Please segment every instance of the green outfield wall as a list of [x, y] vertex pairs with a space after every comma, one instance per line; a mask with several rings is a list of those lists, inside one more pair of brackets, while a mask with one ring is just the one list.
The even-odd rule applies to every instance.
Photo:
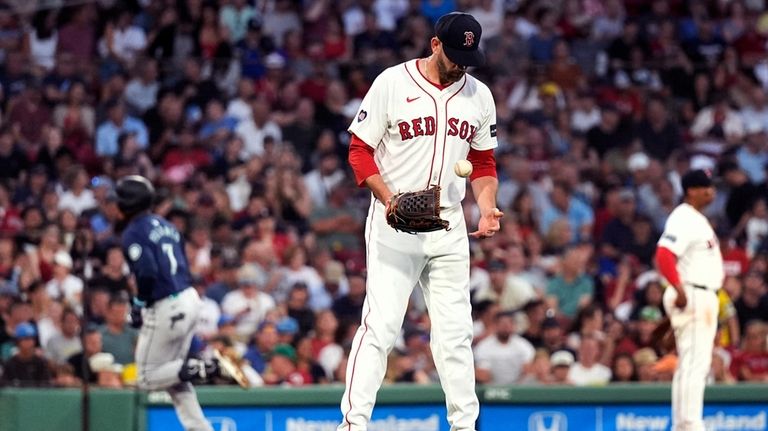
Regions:
[[[670, 395], [669, 385], [622, 385], [588, 388], [560, 387], [491, 386], [478, 388], [478, 395], [483, 406], [478, 428], [482, 431], [509, 428], [509, 424], [500, 425], [500, 421], [520, 421], [522, 430], [574, 430], [580, 428], [551, 424], [553, 411], [566, 419], [574, 414], [572, 422], [596, 408], [599, 423], [596, 427], [605, 431], [631, 429], [637, 417], [647, 410], [652, 412], [643, 417], [659, 417], [668, 406]], [[300, 388], [263, 388], [244, 390], [234, 387], [198, 387], [199, 399], [217, 431], [239, 431], [263, 429], [262, 422], [275, 431], [327, 430], [340, 416], [337, 406], [343, 392], [343, 386], [332, 385]], [[40, 389], [0, 388], [0, 431], [77, 431], [82, 429], [83, 393], [78, 389]], [[169, 397], [163, 392], [146, 392], [127, 390], [91, 389], [88, 394], [90, 431], [172, 431], [176, 429]], [[407, 428], [402, 423], [415, 424], [412, 429], [444, 430], [444, 398], [439, 386], [392, 385], [383, 387], [378, 396], [377, 410], [383, 411], [380, 429]], [[765, 411], [768, 407], [768, 385], [754, 384], [742, 384], [730, 386], [711, 386], [706, 391], [707, 405], [716, 407], [711, 420], [729, 424], [730, 429], [742, 430], [765, 429]], [[541, 420], [540, 409], [550, 415]], [[603, 419], [603, 414], [612, 414], [610, 421]], [[734, 426], [738, 419], [746, 426]], [[611, 413], [614, 407], [623, 411]]]

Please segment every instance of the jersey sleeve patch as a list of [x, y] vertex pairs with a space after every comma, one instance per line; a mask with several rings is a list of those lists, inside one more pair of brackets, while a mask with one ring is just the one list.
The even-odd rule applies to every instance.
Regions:
[[492, 124], [490, 127], [490, 137], [492, 137], [492, 138], [497, 136], [497, 128], [496, 124]]
[[360, 122], [361, 122], [366, 119], [367, 115], [367, 113], [365, 110], [361, 110], [358, 115], [357, 117], [357, 121]]
[[132, 243], [128, 248], [128, 257], [133, 261], [138, 261], [140, 258], [142, 254], [142, 248], [139, 244], [135, 243]]

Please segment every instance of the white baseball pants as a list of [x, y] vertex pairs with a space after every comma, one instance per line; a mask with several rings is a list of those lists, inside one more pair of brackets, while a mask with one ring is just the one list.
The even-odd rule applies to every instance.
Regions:
[[698, 288], [686, 284], [684, 288], [687, 299], [687, 306], [682, 310], [673, 305], [678, 293], [673, 287], [665, 289], [663, 300], [664, 306], [674, 330], [678, 355], [678, 363], [672, 383], [672, 404], [673, 424], [672, 431], [705, 431], [703, 416], [704, 393], [707, 376], [710, 370], [718, 313], [718, 299], [715, 291]]
[[205, 418], [198, 402], [194, 388], [190, 383], [181, 381], [178, 375], [187, 358], [194, 333], [194, 329], [202, 301], [195, 289], [190, 287], [176, 295], [159, 300], [150, 307], [144, 309], [142, 314], [143, 322], [137, 342], [136, 357], [139, 387], [143, 389], [156, 390], [167, 390], [170, 395], [178, 417], [186, 431], [212, 431], [212, 427]]
[[472, 332], [471, 308], [469, 294], [469, 253], [468, 238], [461, 205], [442, 211], [441, 217], [449, 221], [451, 230], [412, 235], [396, 231], [387, 224], [384, 215], [384, 206], [373, 198], [366, 225], [367, 257], [367, 292], [362, 314], [362, 321], [353, 341], [347, 367], [346, 387], [341, 403], [343, 419], [337, 431], [365, 431], [370, 420], [377, 392], [382, 383], [387, 366], [387, 357], [399, 335], [412, 291], [417, 284], [421, 284], [431, 321], [431, 350], [446, 398], [447, 416], [452, 431], [474, 431], [480, 405], [475, 393], [474, 362], [471, 346]]

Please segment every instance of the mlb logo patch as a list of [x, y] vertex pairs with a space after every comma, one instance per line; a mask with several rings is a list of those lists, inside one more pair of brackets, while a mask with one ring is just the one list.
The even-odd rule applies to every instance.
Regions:
[[360, 122], [364, 120], [367, 116], [367, 112], [365, 110], [361, 110], [359, 114], [358, 113], [357, 121]]

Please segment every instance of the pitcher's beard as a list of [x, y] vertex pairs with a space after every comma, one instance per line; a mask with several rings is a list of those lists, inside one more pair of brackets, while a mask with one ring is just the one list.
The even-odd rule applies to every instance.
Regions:
[[441, 85], [449, 85], [458, 81], [463, 77], [466, 72], [464, 70], [456, 69], [449, 71], [442, 58], [438, 57], [437, 61], [438, 75]]

